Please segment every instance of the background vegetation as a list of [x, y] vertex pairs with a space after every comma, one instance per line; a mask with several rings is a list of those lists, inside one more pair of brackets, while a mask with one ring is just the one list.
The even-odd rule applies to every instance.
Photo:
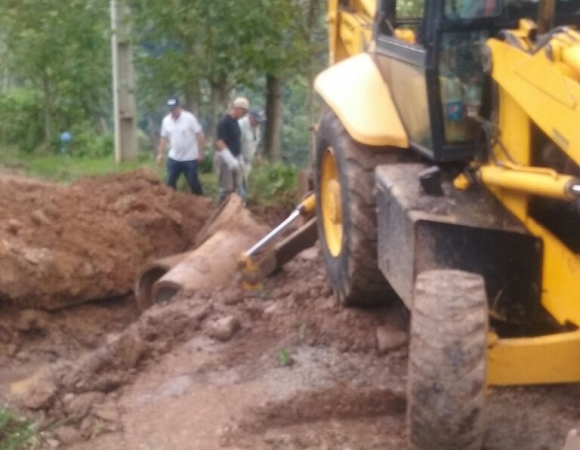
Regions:
[[[308, 127], [314, 120], [311, 85], [312, 77], [326, 65], [326, 29], [324, 24], [325, 0], [173, 0], [169, 2], [154, 0], [127, 0], [131, 8], [131, 26], [134, 44], [141, 151], [152, 152], [157, 138], [159, 124], [165, 112], [164, 103], [168, 96], [179, 95], [187, 107], [199, 116], [210, 139], [210, 148], [217, 118], [225, 113], [229, 101], [236, 95], [247, 95], [253, 104], [266, 109], [269, 117], [265, 139], [265, 151], [272, 160], [304, 165], [308, 161], [309, 134]], [[101, 0], [0, 0], [0, 146], [15, 148], [33, 158], [60, 152], [59, 134], [68, 129], [74, 138], [68, 150], [73, 157], [92, 158], [110, 157], [113, 152], [112, 125], [112, 80], [109, 2]]]

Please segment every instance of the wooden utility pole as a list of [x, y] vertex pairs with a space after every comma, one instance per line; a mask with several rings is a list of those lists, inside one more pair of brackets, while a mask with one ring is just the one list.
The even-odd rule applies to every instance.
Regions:
[[136, 159], [138, 155], [137, 121], [136, 112], [135, 89], [133, 61], [133, 51], [129, 33], [129, 27], [127, 21], [129, 11], [127, 6], [121, 1], [111, 0], [112, 33], [113, 85], [115, 134], [115, 156], [117, 162]]

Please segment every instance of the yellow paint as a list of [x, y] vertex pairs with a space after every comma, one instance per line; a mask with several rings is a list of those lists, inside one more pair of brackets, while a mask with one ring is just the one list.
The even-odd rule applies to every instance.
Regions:
[[[580, 56], [576, 46], [569, 46], [562, 50], [564, 40], [556, 37], [549, 48], [557, 47], [555, 60], [549, 60], [546, 51], [538, 51], [533, 55], [519, 50], [495, 39], [487, 40], [493, 55], [493, 77], [518, 106], [564, 151], [578, 164], [580, 164], [580, 134], [577, 127], [580, 122], [580, 84], [561, 71], [562, 64], [566, 64], [571, 72], [580, 68]], [[524, 146], [521, 151], [528, 153], [530, 147]], [[579, 41], [580, 34], [574, 33]], [[503, 136], [504, 128], [500, 128]], [[524, 134], [520, 128], [519, 134]], [[512, 152], [516, 148], [511, 146]]]
[[342, 217], [342, 204], [340, 186], [339, 172], [334, 155], [334, 151], [331, 147], [324, 151], [322, 158], [320, 181], [320, 198], [322, 213], [322, 219], [326, 243], [329, 250], [333, 257], [337, 257], [342, 251], [343, 226]]
[[580, 254], [575, 255], [552, 234], [532, 218], [528, 218], [525, 224], [529, 231], [536, 236], [541, 236], [543, 240], [544, 256], [542, 267], [543, 273], [542, 304], [551, 315], [561, 324], [568, 322], [580, 327]]
[[391, 146], [407, 148], [409, 144], [407, 136], [396, 109], [388, 86], [383, 79], [376, 65], [369, 54], [364, 53], [350, 58], [327, 69], [316, 78], [315, 89], [338, 117], [350, 136], [357, 141], [372, 146]]
[[240, 257], [238, 261], [238, 266], [242, 274], [242, 289], [246, 291], [257, 291], [263, 288], [261, 272], [259, 266], [253, 258], [249, 256], [244, 252]]
[[316, 198], [314, 194], [310, 194], [312, 195], [309, 195], [302, 201], [300, 206], [302, 215], [303, 214], [307, 214], [313, 212], [314, 212], [316, 205]]
[[496, 339], [491, 345], [488, 352], [488, 384], [497, 386], [504, 385], [521, 385], [580, 382], [580, 331], [571, 332], [540, 337], [505, 339]]
[[351, 56], [365, 51], [371, 41], [372, 35], [372, 25], [376, 7], [376, 3], [372, 0], [350, 0], [347, 9], [343, 8], [337, 0], [329, 0], [328, 5], [328, 15], [327, 19], [329, 36], [330, 63], [333, 64], [343, 60]]
[[394, 36], [399, 39], [406, 42], [411, 44], [415, 44], [416, 42], [416, 36], [414, 31], [410, 29], [404, 29], [398, 28], [394, 30]]
[[551, 170], [537, 169], [525, 167], [512, 167], [482, 166], [479, 172], [480, 177], [484, 184], [504, 189], [513, 190], [527, 194], [563, 200], [571, 200], [573, 196], [570, 190], [570, 186], [575, 179], [571, 176], [558, 174], [557, 172]]
[[465, 190], [469, 188], [471, 184], [471, 183], [465, 174], [462, 173], [456, 177], [453, 181], [453, 184], [456, 189], [461, 190]]
[[[531, 233], [541, 239], [543, 244], [542, 281], [541, 301], [546, 310], [561, 324], [568, 322], [580, 326], [580, 255], [576, 255], [549, 231], [528, 215], [529, 193], [545, 194], [549, 191], [557, 197], [569, 179], [550, 171], [518, 166], [530, 166], [532, 146], [531, 137], [531, 119], [577, 163], [580, 164], [580, 133], [578, 129], [580, 122], [580, 85], [566, 74], [577, 71], [578, 50], [563, 38], [556, 36], [551, 43], [557, 51], [550, 60], [547, 52], [542, 50], [532, 55], [509, 46], [505, 43], [492, 39], [487, 42], [493, 54], [492, 76], [500, 86], [499, 99], [499, 136], [511, 158], [507, 157], [497, 144], [493, 151], [496, 160], [525, 172], [517, 174], [519, 189], [513, 191], [514, 185], [500, 187], [501, 183], [492, 181], [488, 178], [483, 180], [493, 194], [513, 213], [517, 216]], [[498, 174], [502, 169], [495, 167], [483, 167], [482, 172]], [[560, 347], [554, 345], [541, 347], [559, 351]], [[533, 180], [541, 176], [545, 177], [534, 186]], [[520, 355], [515, 351], [511, 357], [517, 359]], [[514, 182], [514, 174], [510, 174], [510, 184]], [[566, 70], [562, 71], [562, 64], [566, 64]], [[567, 351], [567, 347], [563, 344], [562, 351]], [[580, 367], [580, 363], [570, 364]], [[526, 33], [520, 30], [522, 37]]]

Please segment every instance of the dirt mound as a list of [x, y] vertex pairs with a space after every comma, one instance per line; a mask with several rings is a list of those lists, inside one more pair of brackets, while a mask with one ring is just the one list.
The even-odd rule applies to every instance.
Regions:
[[70, 186], [38, 182], [11, 176], [0, 178], [0, 256], [0, 301], [23, 307], [51, 309], [95, 299], [119, 296], [130, 292], [139, 268], [150, 259], [184, 251], [192, 246], [196, 235], [211, 214], [211, 203], [209, 199], [174, 192], [162, 184], [156, 175], [149, 171], [141, 170], [136, 172], [100, 177], [88, 178]]

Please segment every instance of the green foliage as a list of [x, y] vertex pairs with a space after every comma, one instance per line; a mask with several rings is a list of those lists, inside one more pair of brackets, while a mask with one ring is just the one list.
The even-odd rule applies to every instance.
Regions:
[[425, 4], [426, 0], [399, 0], [396, 7], [397, 9], [396, 14], [398, 19], [412, 18], [415, 19], [423, 17]]
[[284, 114], [282, 132], [282, 149], [284, 157], [300, 167], [306, 167], [308, 164], [308, 158], [311, 136], [309, 118], [304, 108], [306, 101], [309, 87], [306, 78], [301, 76], [287, 83], [283, 91]]
[[38, 427], [35, 423], [17, 416], [13, 411], [6, 409], [0, 409], [0, 450], [31, 450], [40, 448], [40, 439]]
[[[253, 104], [265, 106], [265, 75], [278, 75], [289, 84], [284, 95], [283, 154], [297, 164], [304, 164], [308, 139], [308, 94], [312, 75], [326, 64], [326, 29], [321, 14], [311, 14], [325, 8], [319, 0], [173, 0], [169, 2], [154, 0], [130, 0], [136, 66], [139, 124], [151, 137], [156, 135], [155, 125], [164, 113], [163, 102], [168, 95], [179, 95], [202, 122], [209, 140], [214, 139], [213, 128], [216, 117], [224, 113], [227, 102], [236, 94], [249, 95]], [[112, 152], [111, 136], [104, 131], [112, 124], [110, 18], [109, 3], [101, 0], [0, 0], [0, 143], [39, 153], [46, 148], [59, 150], [58, 135], [67, 129], [74, 134], [69, 153], [74, 156], [93, 157], [108, 155]], [[210, 159], [201, 168], [208, 174], [212, 169]]]
[[205, 174], [209, 174], [214, 172], [213, 153], [213, 152], [207, 150], [207, 148], [204, 152], [204, 160], [203, 162], [199, 164], [198, 169], [199, 167], [199, 172]]
[[282, 348], [278, 350], [278, 361], [280, 365], [280, 366], [285, 367], [292, 365], [295, 361], [293, 359], [285, 348]]
[[113, 155], [114, 151], [114, 135], [111, 133], [98, 133], [88, 124], [82, 123], [74, 126], [71, 130], [72, 139], [68, 146], [68, 151], [72, 157], [102, 158]]
[[42, 123], [42, 110], [41, 101], [42, 95], [40, 91], [32, 89], [17, 88], [13, 88], [0, 95], [0, 140], [17, 146], [27, 152], [31, 152], [39, 145], [43, 138], [44, 134]]
[[280, 163], [272, 164], [264, 163], [259, 167], [254, 169], [250, 174], [248, 185], [248, 206], [261, 205], [265, 206], [273, 204], [290, 207], [295, 205], [297, 196], [296, 191], [298, 170], [293, 164], [288, 165]]
[[40, 95], [37, 102], [42, 112], [42, 119], [35, 121], [43, 126], [44, 138], [49, 139], [64, 129], [69, 128], [78, 121], [96, 124], [100, 118], [110, 110], [110, 75], [109, 3], [98, 0], [70, 0], [66, 2], [55, 0], [1, 0], [0, 5], [0, 28], [2, 32], [1, 64], [6, 78], [5, 83], [33, 90], [36, 96]]

